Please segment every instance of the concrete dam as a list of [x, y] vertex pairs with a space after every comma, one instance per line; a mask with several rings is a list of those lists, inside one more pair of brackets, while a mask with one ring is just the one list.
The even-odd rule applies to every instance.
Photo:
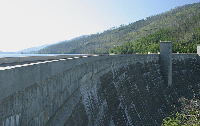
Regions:
[[0, 126], [89, 126], [120, 126], [151, 125], [161, 125], [162, 119], [169, 115], [174, 109], [171, 105], [181, 106], [177, 99], [184, 97], [189, 99], [193, 98], [194, 93], [198, 94], [200, 81], [199, 48], [196, 54], [172, 54], [171, 42], [160, 42], [160, 54], [138, 54], [116, 55], [66, 55], [38, 57], [8, 57], [0, 58]]

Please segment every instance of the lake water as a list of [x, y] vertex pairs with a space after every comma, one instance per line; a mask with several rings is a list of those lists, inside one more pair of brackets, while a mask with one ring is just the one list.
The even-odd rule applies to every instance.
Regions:
[[34, 56], [49, 56], [62, 55], [88, 55], [86, 54], [0, 54], [0, 58], [5, 57], [21, 57]]

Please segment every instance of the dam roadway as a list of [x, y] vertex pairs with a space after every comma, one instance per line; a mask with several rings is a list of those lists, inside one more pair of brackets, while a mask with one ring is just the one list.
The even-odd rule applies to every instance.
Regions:
[[[160, 125], [162, 121], [173, 110], [172, 103], [179, 107], [178, 99], [182, 97], [192, 99], [195, 91], [196, 94], [199, 90], [200, 77], [199, 54], [171, 54], [168, 49], [158, 54], [101, 55], [71, 56], [35, 57], [30, 57], [0, 58], [0, 126], [21, 126], [23, 125], [38, 126], [85, 125], [133, 125]], [[172, 46], [165, 41], [163, 46]]]

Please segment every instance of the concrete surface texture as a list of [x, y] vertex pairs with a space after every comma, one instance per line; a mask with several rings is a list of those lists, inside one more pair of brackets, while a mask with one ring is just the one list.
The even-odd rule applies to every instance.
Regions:
[[[178, 99], [181, 97], [192, 98], [194, 92], [198, 92], [198, 85], [200, 81], [200, 67], [197, 61], [199, 57], [197, 54], [171, 54], [171, 57], [166, 55], [165, 57], [170, 57], [172, 69], [167, 66], [165, 69], [162, 62], [169, 62], [161, 56], [163, 52], [161, 50], [161, 54], [142, 54], [120, 55], [87, 56], [73, 57], [75, 56], [52, 59], [35, 61], [29, 58], [29, 62], [25, 61], [21, 62], [10, 62], [8, 67], [4, 62], [0, 70], [0, 126], [7, 126], [13, 125], [20, 126], [24, 125], [37, 126], [42, 126], [46, 125], [50, 126], [73, 125], [144, 125], [160, 125], [162, 121], [173, 109], [172, 104], [179, 106]], [[171, 85], [166, 77], [170, 79], [170, 76], [172, 81]]]
[[164, 78], [165, 82], [166, 80], [168, 84], [170, 87], [172, 83], [172, 43], [167, 41], [163, 42], [161, 42], [160, 45], [160, 62]]

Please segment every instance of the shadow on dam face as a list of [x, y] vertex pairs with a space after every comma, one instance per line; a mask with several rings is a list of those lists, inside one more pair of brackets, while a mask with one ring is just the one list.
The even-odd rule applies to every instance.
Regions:
[[174, 109], [171, 105], [175, 104], [178, 108], [180, 105], [177, 100], [182, 97], [192, 99], [194, 93], [198, 94], [198, 87], [200, 80], [200, 67], [197, 62], [198, 58], [197, 54], [172, 54], [172, 83], [170, 86], [164, 73], [159, 54], [134, 54], [132, 55], [110, 55], [73, 58], [66, 58], [34, 63], [32, 64], [21, 65], [0, 69], [0, 125], [3, 126], [13, 125], [20, 126], [22, 125], [41, 126], [45, 125], [50, 126], [59, 126], [64, 125], [68, 126], [75, 125], [112, 125], [160, 125], [165, 117]]
[[[181, 104], [177, 100], [182, 97], [193, 99], [193, 89], [198, 93], [198, 85], [200, 81], [200, 68], [195, 59], [189, 59], [185, 60], [177, 59], [173, 59], [173, 85], [170, 86], [162, 80], [162, 75], [160, 72], [160, 66], [158, 61], [146, 62], [137, 62], [133, 64], [128, 64], [116, 69], [111, 69], [107, 72], [103, 74], [94, 76], [89, 80], [84, 85], [80, 87], [80, 91], [82, 95], [80, 101], [74, 109], [74, 113], [66, 120], [65, 125], [132, 125], [161, 125], [163, 119], [171, 113], [174, 109], [171, 105], [175, 104], [178, 108]], [[193, 88], [192, 90], [191, 85]]]

